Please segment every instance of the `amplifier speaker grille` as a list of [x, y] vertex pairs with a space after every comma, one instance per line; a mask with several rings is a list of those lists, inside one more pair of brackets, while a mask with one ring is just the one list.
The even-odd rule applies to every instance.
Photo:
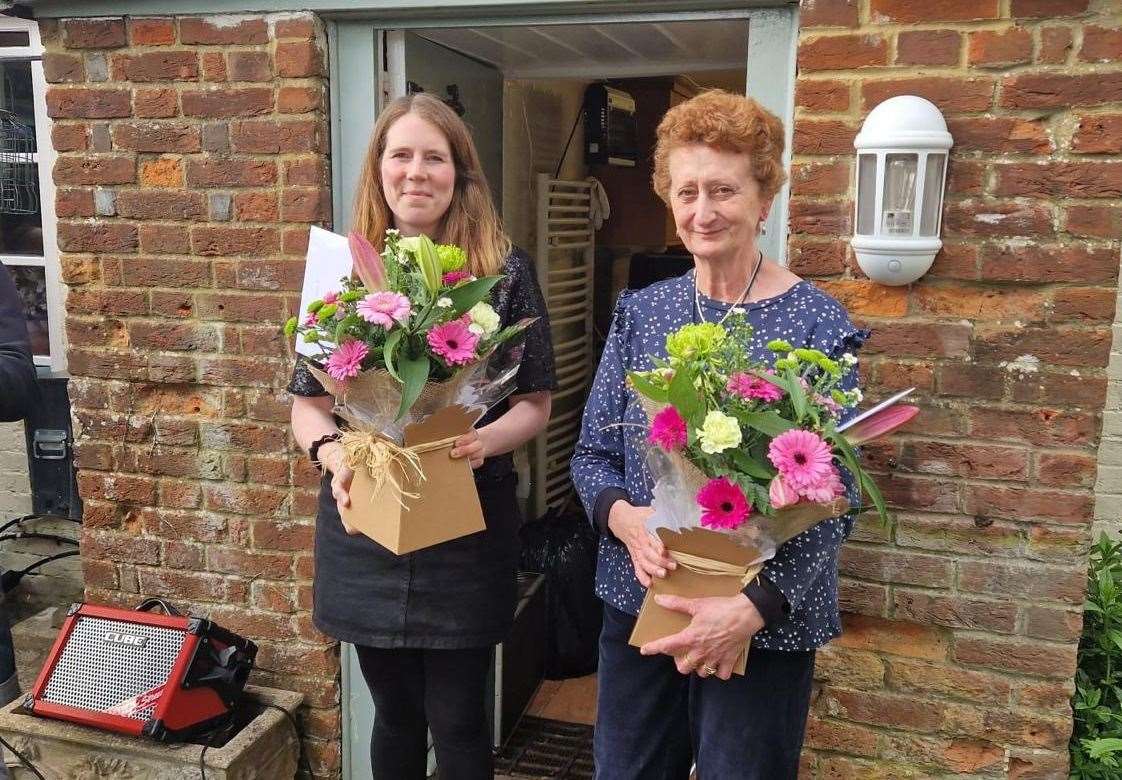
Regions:
[[[166, 683], [187, 635], [182, 630], [109, 619], [80, 616], [42, 695], [43, 701], [87, 710], [105, 712]], [[153, 696], [150, 704], [141, 708], [124, 708], [119, 714], [138, 721], [146, 721], [151, 718], [159, 697]]]

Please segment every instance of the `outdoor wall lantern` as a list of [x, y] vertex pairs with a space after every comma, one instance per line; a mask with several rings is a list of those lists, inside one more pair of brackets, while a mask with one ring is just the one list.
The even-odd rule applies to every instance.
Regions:
[[920, 97], [907, 95], [889, 98], [870, 112], [854, 142], [857, 153], [855, 231], [852, 243], [859, 266], [870, 279], [886, 285], [904, 285], [916, 281], [929, 269], [942, 244], [939, 238], [948, 153], [953, 141], [940, 110], [933, 104]]

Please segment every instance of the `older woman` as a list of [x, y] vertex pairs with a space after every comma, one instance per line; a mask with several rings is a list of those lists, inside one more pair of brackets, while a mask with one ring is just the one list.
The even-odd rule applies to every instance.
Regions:
[[[654, 577], [663, 577], [676, 566], [658, 539], [646, 530], [652, 484], [643, 464], [643, 445], [632, 424], [648, 423], [635, 395], [625, 384], [626, 371], [651, 369], [650, 355], [665, 357], [665, 335], [689, 322], [722, 322], [735, 306], [743, 309], [756, 332], [750, 350], [757, 359], [767, 359], [766, 342], [778, 338], [836, 355], [858, 348], [864, 337], [836, 301], [761, 253], [757, 239], [785, 175], [782, 166], [784, 135], [780, 121], [749, 98], [717, 91], [704, 93], [669, 110], [658, 128], [653, 187], [672, 209], [678, 235], [694, 258], [694, 269], [687, 274], [620, 297], [583, 420], [581, 436], [572, 463], [572, 476], [587, 511], [601, 531], [596, 588], [606, 607], [600, 649], [598, 716], [595, 738], [596, 777], [602, 780], [686, 778], [694, 761], [701, 780], [796, 778], [811, 690], [815, 649], [840, 632], [837, 598], [837, 554], [853, 522], [845, 516], [825, 521], [782, 546], [758, 579], [733, 598], [684, 599], [669, 597], [659, 603], [692, 616], [687, 630], [639, 649], [627, 644], [646, 588]], [[747, 675], [730, 675], [737, 654], [751, 638]]]

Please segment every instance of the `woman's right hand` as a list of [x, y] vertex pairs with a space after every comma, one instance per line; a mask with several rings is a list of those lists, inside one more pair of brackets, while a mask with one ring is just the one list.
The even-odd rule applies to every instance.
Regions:
[[321, 464], [331, 473], [331, 489], [339, 510], [342, 524], [347, 534], [355, 535], [361, 532], [349, 526], [342, 518], [342, 510], [349, 507], [351, 502], [349, 492], [354, 474], [353, 470], [345, 465], [343, 446], [337, 442], [329, 442], [320, 448], [319, 456]]
[[675, 561], [669, 556], [665, 547], [659, 538], [646, 529], [646, 520], [653, 512], [652, 507], [636, 507], [622, 499], [615, 502], [609, 511], [608, 524], [609, 530], [627, 547], [639, 582], [645, 588], [649, 587], [653, 577], [663, 578], [676, 567]]

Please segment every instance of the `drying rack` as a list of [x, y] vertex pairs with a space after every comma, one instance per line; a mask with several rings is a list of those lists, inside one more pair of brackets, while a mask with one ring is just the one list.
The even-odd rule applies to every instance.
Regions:
[[24, 123], [12, 112], [0, 108], [0, 214], [36, 214], [39, 210], [38, 174], [35, 155], [36, 149], [34, 128]]

